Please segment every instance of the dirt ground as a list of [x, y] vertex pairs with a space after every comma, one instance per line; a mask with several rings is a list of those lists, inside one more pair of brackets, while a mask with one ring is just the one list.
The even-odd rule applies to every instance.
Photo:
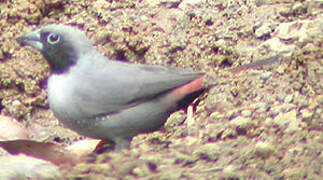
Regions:
[[[29, 155], [25, 156], [7, 150], [1, 141], [18, 140], [20, 136], [13, 135], [0, 139], [0, 164], [7, 163], [6, 167], [0, 166], [0, 179], [195, 179], [323, 179], [323, 53], [323, 0], [298, 1], [294, 0], [255, 0], [251, 1], [237, 0], [158, 0], [154, 1], [144, 0], [98, 0], [88, 1], [74, 0], [70, 1], [56, 0], [0, 0], [0, 134], [11, 132], [11, 127], [1, 129], [1, 123], [8, 119], [15, 122], [33, 134], [24, 136], [35, 142], [48, 142], [65, 147], [84, 138], [65, 128], [55, 119], [48, 106], [46, 90], [46, 80], [50, 73], [48, 65], [42, 55], [29, 47], [21, 47], [14, 39], [36, 28], [50, 24], [67, 24], [75, 26], [85, 32], [100, 52], [113, 59], [133, 63], [160, 65], [172, 67], [188, 68], [207, 73], [207, 82], [211, 87], [207, 93], [200, 98], [193, 114], [187, 116], [183, 110], [172, 114], [162, 129], [152, 133], [139, 135], [134, 138], [129, 149], [118, 152], [110, 150], [99, 153], [88, 152], [74, 163], [56, 163], [44, 158]], [[19, 156], [17, 162], [8, 160]], [[234, 71], [230, 70], [240, 66], [245, 67]], [[21, 172], [22, 167], [29, 169]]]

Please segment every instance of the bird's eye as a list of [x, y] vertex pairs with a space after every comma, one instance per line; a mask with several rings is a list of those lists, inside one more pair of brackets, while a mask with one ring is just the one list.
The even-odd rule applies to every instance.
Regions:
[[47, 38], [47, 42], [52, 45], [57, 44], [60, 40], [60, 36], [58, 34], [52, 33], [48, 35]]

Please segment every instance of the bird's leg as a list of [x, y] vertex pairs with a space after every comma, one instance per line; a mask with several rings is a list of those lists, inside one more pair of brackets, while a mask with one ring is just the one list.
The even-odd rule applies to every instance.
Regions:
[[193, 137], [196, 133], [196, 126], [194, 120], [195, 122], [194, 116], [193, 107], [194, 106], [190, 105], [187, 107], [186, 116], [187, 116], [186, 119], [186, 123], [188, 131], [188, 135], [193, 135]]
[[115, 145], [115, 151], [119, 151], [123, 149], [131, 147], [130, 146], [131, 140], [132, 138], [129, 139], [121, 137], [117, 137], [114, 139]]

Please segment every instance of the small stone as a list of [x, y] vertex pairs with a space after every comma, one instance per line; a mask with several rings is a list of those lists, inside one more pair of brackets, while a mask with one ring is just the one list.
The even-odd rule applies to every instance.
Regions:
[[254, 124], [253, 121], [249, 118], [247, 118], [240, 116], [238, 117], [237, 117], [231, 121], [230, 120], [230, 124], [237, 128], [245, 130], [247, 130]]
[[140, 168], [137, 167], [133, 169], [132, 173], [138, 176], [142, 176], [146, 173]]
[[287, 103], [291, 103], [293, 100], [293, 96], [295, 95], [291, 94], [288, 94], [290, 95], [286, 96], [285, 101]]
[[225, 127], [224, 127], [220, 124], [207, 124], [205, 128], [204, 134], [210, 139], [216, 140], [219, 135], [224, 131], [225, 131]]
[[225, 129], [222, 134], [221, 139], [223, 140], [229, 138], [236, 137], [237, 135], [237, 134], [236, 130], [230, 129]]
[[269, 110], [270, 107], [269, 104], [261, 102], [256, 105], [257, 111], [258, 112], [263, 113]]
[[191, 163], [196, 162], [199, 158], [195, 153], [194, 155], [186, 153], [182, 152], [184, 153], [180, 152], [176, 152], [176, 159], [187, 163]]
[[266, 23], [267, 24], [264, 24], [257, 29], [256, 28], [255, 34], [256, 38], [263, 38], [267, 36], [270, 37], [270, 35], [272, 32], [273, 31], [270, 24]]
[[287, 117], [290, 119], [286, 119], [284, 120], [288, 121], [288, 126], [285, 131], [287, 133], [292, 133], [296, 131], [300, 131], [302, 127], [301, 120], [296, 117], [296, 111], [294, 111], [296, 110], [292, 111], [288, 114], [291, 114]]
[[282, 9], [281, 9], [279, 13], [281, 16], [286, 17], [290, 16], [292, 13], [292, 12], [291, 8], [287, 7], [286, 7]]
[[0, 60], [3, 60], [4, 59], [4, 55], [2, 50], [0, 48]]
[[302, 118], [308, 120], [312, 118], [313, 116], [313, 112], [308, 109], [303, 109], [301, 110]]
[[257, 5], [258, 7], [264, 5], [274, 3], [272, 1], [268, 0], [255, 0], [256, 7]]
[[297, 119], [297, 113], [295, 109], [285, 113], [281, 113], [273, 119], [273, 123], [277, 125], [281, 128], [286, 128], [286, 130], [284, 130], [288, 133], [296, 131], [300, 129], [300, 121], [301, 120]]
[[308, 107], [309, 104], [307, 100], [305, 99], [299, 99], [298, 103], [299, 103], [298, 107], [303, 108]]
[[83, 18], [79, 18], [76, 20], [76, 24], [80, 25], [84, 25], [84, 23], [85, 23]]
[[[283, 102], [286, 96], [286, 94], [285, 93], [282, 93], [278, 94], [276, 98], [279, 102]], [[281, 106], [283, 106], [282, 104]]]
[[217, 144], [213, 143], [208, 143], [203, 145], [198, 149], [196, 149], [198, 150], [194, 152], [194, 154], [198, 154], [201, 158], [209, 160], [213, 160], [214, 161], [218, 159], [220, 155], [221, 147], [220, 148]]
[[311, 36], [310, 38], [310, 33], [313, 32], [312, 38], [320, 34], [322, 30], [318, 30], [315, 25], [312, 25], [319, 22], [307, 20], [302, 20], [300, 21], [288, 22], [284, 23], [280, 23], [278, 27], [275, 30], [275, 37], [277, 37], [281, 40], [285, 42], [297, 42], [299, 45], [302, 44], [304, 45], [310, 42]]
[[282, 65], [280, 65], [276, 68], [276, 72], [282, 75], [282, 73], [283, 75], [286, 70], [287, 69], [286, 66]]
[[213, 119], [219, 118], [219, 116], [224, 116], [220, 114], [222, 113], [216, 112], [214, 112], [210, 114], [210, 118]]
[[277, 37], [273, 37], [259, 45], [257, 48], [258, 49], [268, 49], [272, 51], [288, 53], [288, 52], [292, 52], [296, 49], [296, 45], [286, 45], [280, 41], [281, 40]]
[[250, 117], [252, 114], [253, 113], [249, 110], [243, 110], [241, 113], [242, 115], [246, 117]]
[[15, 100], [12, 102], [12, 106], [17, 106], [21, 105], [21, 102], [19, 100]]
[[299, 15], [307, 13], [307, 6], [300, 2], [296, 2], [292, 7], [292, 11], [294, 15]]
[[[286, 113], [281, 113], [277, 112], [278, 114], [273, 120], [272, 122], [277, 125], [281, 128], [283, 128], [287, 126], [288, 122], [286, 119], [287, 119], [287, 117]], [[280, 108], [276, 108], [280, 110], [281, 107], [278, 107]]]
[[282, 111], [287, 112], [293, 109], [294, 108], [296, 108], [296, 105], [295, 104], [287, 103], [289, 104], [284, 104], [280, 107], [282, 107]]
[[98, 44], [103, 43], [101, 44], [107, 43], [104, 41], [108, 41], [108, 40], [111, 35], [111, 33], [107, 31], [97, 31], [97, 32], [94, 37], [93, 40], [95, 43], [96, 44]]
[[201, 0], [182, 0], [179, 5], [179, 8], [182, 9], [186, 9], [190, 7], [200, 3]]
[[271, 107], [271, 112], [270, 110], [271, 116], [275, 116], [282, 112], [282, 106], [280, 105], [275, 105]]
[[265, 72], [261, 74], [260, 79], [264, 81], [266, 81], [271, 78], [272, 73], [270, 72]]
[[238, 168], [236, 166], [232, 165], [229, 165], [227, 166], [223, 169], [224, 174], [225, 173], [231, 173], [237, 170]]
[[268, 158], [274, 151], [274, 147], [270, 144], [266, 142], [258, 142], [255, 146], [255, 153], [256, 155], [264, 158]]
[[235, 110], [231, 110], [226, 113], [226, 117], [230, 119], [231, 118], [232, 118], [237, 115], [238, 111], [237, 109], [233, 109]]
[[272, 126], [273, 124], [273, 119], [269, 117], [265, 119], [265, 125], [268, 126]]
[[206, 106], [205, 104], [206, 109], [210, 110], [211, 111], [215, 111], [217, 108], [217, 101], [215, 96], [210, 96], [206, 101]]
[[215, 46], [218, 47], [226, 46], [226, 41], [223, 39], [219, 39], [219, 40], [215, 42]]

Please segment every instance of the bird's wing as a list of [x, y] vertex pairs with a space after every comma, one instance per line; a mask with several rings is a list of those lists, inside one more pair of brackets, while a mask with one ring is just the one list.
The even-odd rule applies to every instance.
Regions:
[[[150, 66], [136, 65], [112, 61], [102, 63], [102, 61], [91, 61], [93, 63], [82, 66], [86, 69], [79, 72], [85, 72], [87, 73], [77, 74], [79, 82], [80, 86], [74, 88], [73, 96], [78, 99], [77, 104], [82, 110], [84, 112], [83, 116], [93, 116], [101, 114], [108, 114], [118, 112], [142, 102], [149, 100], [170, 90], [185, 84], [202, 76], [203, 74], [186, 70], [182, 70], [157, 66]], [[86, 67], [91, 65], [91, 68]]]

